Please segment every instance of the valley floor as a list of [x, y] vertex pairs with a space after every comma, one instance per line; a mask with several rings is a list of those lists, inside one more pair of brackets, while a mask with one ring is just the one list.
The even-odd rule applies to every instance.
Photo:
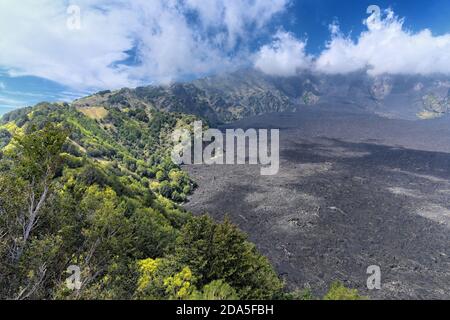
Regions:
[[[281, 128], [281, 160], [279, 173], [274, 176], [261, 176], [258, 166], [240, 165], [188, 166], [184, 167], [200, 186], [185, 207], [197, 214], [208, 213], [219, 221], [227, 215], [246, 232], [261, 252], [269, 258], [290, 288], [310, 287], [316, 295], [322, 295], [333, 281], [338, 280], [372, 298], [390, 299], [433, 298], [450, 298], [450, 129], [445, 120], [418, 122], [385, 119], [364, 114], [305, 110], [298, 113], [281, 113], [252, 118], [231, 125], [240, 128]], [[381, 266], [382, 290], [367, 291], [366, 286], [366, 268], [371, 265]]]

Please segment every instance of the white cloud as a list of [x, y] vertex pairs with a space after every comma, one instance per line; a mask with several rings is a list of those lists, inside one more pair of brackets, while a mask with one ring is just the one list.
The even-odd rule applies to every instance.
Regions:
[[336, 25], [332, 25], [332, 40], [328, 43], [327, 48], [318, 57], [315, 64], [318, 71], [328, 73], [346, 73], [366, 69], [370, 75], [378, 75], [386, 73], [393, 74], [428, 74], [439, 73], [450, 74], [450, 34], [435, 37], [430, 30], [426, 29], [416, 33], [406, 30], [403, 24], [403, 19], [398, 19], [391, 10], [386, 10], [384, 17], [381, 17], [375, 13], [364, 22], [368, 30], [362, 33], [355, 42], [341, 33]]
[[[115, 88], [125, 86], [133, 86], [151, 81], [168, 81], [194, 74], [199, 74], [228, 69], [237, 66], [248, 58], [247, 40], [263, 31], [276, 14], [282, 12], [288, 4], [288, 0], [201, 1], [197, 0], [136, 0], [130, 1], [108, 0], [79, 0], [70, 2], [81, 7], [81, 30], [69, 30], [66, 26], [68, 17], [67, 10], [70, 1], [38, 0], [0, 1], [0, 68], [6, 68], [11, 75], [31, 75], [46, 78], [78, 89], [87, 88]], [[125, 64], [120, 62], [129, 59], [129, 50], [134, 50], [139, 66]]]
[[5, 90], [6, 89], [6, 85], [2, 82], [0, 82], [0, 90]]
[[216, 34], [216, 39], [227, 38], [227, 46], [231, 48], [236, 45], [237, 40], [244, 37], [251, 31], [262, 28], [278, 13], [283, 12], [289, 2], [286, 0], [258, 1], [243, 0], [245, 1], [201, 0], [186, 0], [187, 7], [197, 12], [200, 18], [200, 21], [203, 27], [210, 31], [214, 30], [219, 34]]
[[2, 35], [0, 39], [0, 66], [9, 69], [9, 73], [13, 75], [31, 75], [45, 78], [76, 87], [103, 86], [117, 86], [123, 83], [129, 84], [127, 77], [120, 69], [110, 67], [112, 62], [126, 58], [124, 51], [132, 47], [132, 40], [128, 36], [126, 28], [123, 28], [123, 18], [117, 10], [106, 12], [82, 5], [88, 1], [80, 1], [82, 9], [82, 29], [75, 31], [69, 30], [66, 25], [68, 16], [66, 11], [69, 6], [62, 1], [42, 0], [26, 0], [22, 1], [0, 1], [0, 31]]
[[331, 40], [327, 44], [327, 48], [315, 57], [308, 56], [305, 52], [305, 43], [292, 35], [284, 32], [278, 32], [272, 44], [263, 46], [255, 57], [254, 63], [255, 67], [268, 74], [284, 76], [290, 76], [302, 69], [308, 68], [314, 71], [331, 74], [343, 74], [357, 71], [366, 70], [370, 75], [391, 74], [419, 74], [426, 75], [435, 73], [450, 74], [450, 34], [435, 37], [428, 28], [416, 33], [405, 29], [403, 19], [398, 18], [393, 11], [388, 9], [382, 15], [375, 12], [363, 22], [368, 29], [361, 33], [355, 41], [341, 33], [338, 23], [334, 23], [330, 26]]
[[305, 42], [297, 39], [291, 34], [284, 31], [278, 31], [274, 38], [273, 42], [271, 44], [263, 46], [256, 55], [254, 64], [256, 68], [267, 74], [278, 76], [293, 76], [298, 72], [305, 69], [309, 69], [311, 66], [312, 58], [305, 53]]
[[[288, 76], [306, 68], [327, 73], [344, 73], [365, 69], [371, 74], [392, 73], [417, 73], [426, 74], [437, 72], [450, 74], [450, 34], [435, 37], [429, 30], [414, 33], [405, 29], [402, 21], [389, 10], [382, 18], [372, 15], [365, 23], [368, 29], [354, 41], [340, 32], [337, 25], [333, 25], [331, 40], [324, 51], [314, 58], [305, 53], [305, 42], [284, 31], [278, 31], [270, 44], [264, 45], [256, 53], [252, 52], [252, 41], [266, 34], [276, 15], [286, 10], [291, 0], [128, 0], [28, 0], [16, 1], [0, 1], [0, 70], [6, 69], [10, 75], [32, 75], [52, 80], [78, 90], [133, 86], [155, 82], [166, 82], [209, 73], [233, 69], [246, 64], [251, 58], [257, 68], [269, 74]], [[81, 30], [70, 30], [66, 27], [68, 16], [67, 9], [71, 3], [79, 5], [81, 9]], [[133, 57], [139, 63], [132, 65], [122, 62]]]

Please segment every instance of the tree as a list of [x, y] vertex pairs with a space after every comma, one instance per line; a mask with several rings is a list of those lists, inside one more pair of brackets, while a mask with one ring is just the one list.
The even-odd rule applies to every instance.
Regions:
[[160, 182], [161, 182], [167, 178], [165, 173], [163, 172], [165, 171], [159, 170], [156, 174], [156, 179]]
[[324, 296], [324, 300], [363, 300], [367, 299], [366, 297], [362, 296], [360, 296], [357, 289], [351, 289], [347, 288], [340, 282], [334, 282], [331, 286], [331, 287], [327, 294]]
[[[24, 136], [14, 137], [14, 148], [10, 149], [6, 155], [7, 170], [1, 174], [0, 181], [0, 237], [2, 241], [0, 256], [4, 264], [3, 268], [11, 270], [10, 277], [5, 277], [11, 281], [10, 292], [5, 295], [12, 295], [17, 288], [13, 284], [19, 286], [21, 282], [19, 268], [23, 266], [21, 259], [25, 251], [30, 245], [30, 241], [33, 232], [39, 225], [41, 218], [45, 215], [47, 203], [52, 194], [53, 179], [59, 168], [61, 163], [60, 153], [67, 136], [67, 132], [52, 124], [46, 124], [43, 129], [32, 131]], [[38, 288], [46, 272], [46, 261], [40, 260], [39, 276], [33, 276], [31, 282], [20, 287], [20, 292], [16, 292], [14, 297], [19, 299], [31, 296]]]
[[4, 129], [0, 129], [0, 149], [7, 145], [10, 141], [12, 137], [8, 130]]
[[192, 299], [197, 300], [238, 300], [239, 298], [237, 293], [235, 289], [233, 288], [227, 283], [222, 280], [216, 280], [204, 286], [201, 292], [192, 295]]
[[283, 285], [266, 258], [258, 253], [254, 245], [248, 242], [246, 236], [234, 225], [227, 218], [222, 224], [216, 224], [207, 216], [192, 218], [182, 229], [180, 235], [177, 240], [175, 257], [179, 264], [189, 266], [198, 279], [197, 285], [201, 287], [215, 280], [223, 280], [236, 289], [237, 293], [241, 299], [270, 299], [281, 292]]
[[164, 285], [166, 286], [166, 292], [168, 295], [169, 299], [178, 300], [186, 300], [192, 297], [193, 293], [197, 290], [193, 284], [196, 281], [189, 267], [184, 267], [180, 272], [172, 276], [167, 277], [164, 281]]
[[36, 226], [39, 215], [49, 195], [52, 180], [61, 162], [60, 152], [67, 137], [67, 133], [59, 128], [52, 124], [47, 124], [43, 129], [29, 134], [22, 137], [15, 137], [17, 144], [17, 165], [12, 172], [17, 174], [17, 178], [22, 179], [25, 183], [24, 195], [27, 200], [27, 209], [23, 208], [19, 214], [18, 221], [23, 231], [22, 237], [16, 241], [13, 256], [13, 260], [19, 260], [29, 238], [31, 233]]
[[195, 288], [192, 284], [193, 279], [191, 270], [186, 267], [183, 268], [175, 263], [174, 259], [166, 258], [161, 258], [153, 259], [150, 258], [138, 261], [138, 268], [139, 276], [137, 284], [137, 288], [135, 294], [135, 298], [139, 299], [160, 300], [173, 300], [187, 297]]

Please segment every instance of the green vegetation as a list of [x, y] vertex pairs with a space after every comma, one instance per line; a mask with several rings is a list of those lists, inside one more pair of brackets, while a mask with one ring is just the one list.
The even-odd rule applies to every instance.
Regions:
[[[34, 128], [41, 129], [49, 122], [58, 124], [69, 132], [68, 142], [63, 145], [63, 151], [67, 153], [66, 159], [70, 159], [72, 163], [87, 158], [96, 162], [109, 173], [127, 178], [131, 177], [135, 182], [152, 187], [153, 191], [177, 202], [183, 202], [195, 187], [195, 183], [177, 166], [173, 164], [169, 157], [170, 133], [177, 127], [187, 126], [196, 119], [192, 116], [148, 110], [124, 110], [102, 107], [104, 117], [98, 118], [85, 116], [91, 114], [88, 107], [81, 112], [77, 108], [64, 104], [50, 104], [42, 103], [31, 109], [22, 109], [6, 115], [0, 128], [0, 146], [6, 147], [14, 134], [18, 135], [27, 133]], [[92, 112], [96, 113], [100, 107], [95, 107]]]
[[137, 297], [141, 299], [270, 299], [280, 294], [283, 286], [266, 259], [257, 253], [253, 245], [246, 241], [246, 237], [233, 225], [227, 221], [221, 224], [214, 223], [210, 218], [203, 216], [188, 221], [182, 228], [175, 242], [175, 251], [171, 254], [162, 259], [145, 259], [138, 262], [139, 277], [138, 282]]
[[346, 288], [342, 283], [338, 282], [334, 282], [328, 292], [324, 297], [324, 300], [365, 300], [369, 298], [362, 296], [359, 295], [358, 291], [359, 290]]
[[[148, 112], [148, 119], [141, 113], [111, 109], [103, 119], [92, 119], [68, 104], [41, 104], [33, 108], [7, 115], [0, 127], [1, 146], [0, 159], [0, 299], [255, 299], [272, 298], [282, 295], [283, 285], [267, 260], [259, 254], [243, 233], [228, 221], [218, 224], [207, 217], [194, 217], [178, 205], [196, 186], [183, 171], [168, 159], [169, 144], [168, 133], [178, 126], [186, 126], [195, 118], [183, 115]], [[82, 289], [73, 291], [66, 287], [67, 269], [71, 265], [80, 266]]]
[[[188, 127], [197, 118], [187, 115], [156, 111], [150, 108], [138, 109], [128, 108], [98, 107], [91, 112], [71, 105], [42, 103], [34, 107], [16, 111], [6, 115], [0, 125], [0, 299], [285, 299], [314, 299], [309, 291], [285, 292], [284, 286], [265, 257], [259, 254], [243, 233], [227, 220], [218, 224], [207, 216], [195, 217], [178, 205], [195, 189], [195, 183], [169, 159], [170, 134], [175, 128]], [[71, 290], [66, 286], [67, 268], [72, 265], [80, 267], [82, 285], [80, 290]], [[334, 285], [325, 299], [345, 299], [358, 297], [356, 292]]]

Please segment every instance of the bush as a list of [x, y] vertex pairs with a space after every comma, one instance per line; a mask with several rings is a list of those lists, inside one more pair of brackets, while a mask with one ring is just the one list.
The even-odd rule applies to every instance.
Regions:
[[368, 297], [360, 296], [357, 289], [351, 289], [347, 288], [340, 282], [334, 282], [331, 286], [330, 290], [328, 292], [324, 297], [324, 300], [364, 300]]
[[68, 167], [72, 169], [79, 168], [83, 166], [83, 158], [73, 156], [73, 155], [65, 153], [64, 153], [60, 156], [62, 156], [63, 164], [68, 166]]
[[283, 284], [265, 257], [258, 253], [254, 245], [248, 242], [246, 236], [234, 225], [228, 220], [220, 224], [214, 223], [212, 219], [206, 216], [193, 218], [183, 227], [181, 233], [176, 242], [176, 258], [179, 264], [189, 266], [198, 278], [197, 286], [202, 287], [215, 280], [223, 280], [233, 287], [241, 299], [271, 299], [280, 294], [283, 288]]
[[201, 292], [192, 295], [192, 299], [197, 300], [238, 300], [239, 298], [236, 291], [227, 283], [222, 280], [216, 280], [204, 286]]
[[159, 193], [163, 196], [170, 199], [172, 195], [172, 189], [170, 185], [167, 181], [162, 181], [159, 187]]
[[178, 202], [180, 203], [185, 201], [186, 199], [186, 195], [182, 193], [176, 192], [178, 191], [173, 191], [171, 197], [172, 200], [176, 202]]
[[4, 147], [9, 144], [9, 143], [12, 138], [12, 136], [8, 130], [4, 129], [0, 129], [0, 149]]

